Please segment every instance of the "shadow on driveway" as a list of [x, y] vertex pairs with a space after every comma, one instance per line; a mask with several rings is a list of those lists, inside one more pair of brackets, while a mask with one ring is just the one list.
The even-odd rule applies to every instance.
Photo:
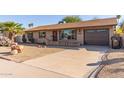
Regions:
[[106, 52], [109, 48], [108, 46], [102, 46], [90, 45], [85, 45], [81, 47], [84, 48], [88, 51], [97, 51], [102, 53]]
[[[59, 48], [66, 49], [75, 50], [79, 50], [80, 47], [75, 47], [63, 46], [47, 46], [47, 48]], [[21, 43], [20, 45], [28, 46], [37, 47], [38, 45], [42, 45], [40, 44], [33, 44]]]
[[106, 65], [108, 65], [120, 63], [124, 62], [124, 58], [113, 58], [115, 59], [111, 59], [106, 61], [100, 61], [96, 63], [92, 63], [86, 65], [88, 66], [96, 66], [101, 64]]
[[12, 54], [9, 52], [0, 52], [0, 54], [4, 56], [8, 56]]

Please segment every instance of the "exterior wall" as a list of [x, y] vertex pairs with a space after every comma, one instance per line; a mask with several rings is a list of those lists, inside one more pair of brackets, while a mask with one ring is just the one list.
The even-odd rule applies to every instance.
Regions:
[[47, 40], [53, 40], [52, 33], [52, 31], [46, 31], [46, 36]]
[[24, 42], [22, 40], [22, 35], [18, 35], [17, 37], [16, 35], [16, 42], [20, 43]]
[[[39, 39], [39, 32], [33, 32], [33, 38], [35, 39], [35, 43], [41, 43], [42, 41], [40, 37]], [[46, 33], [46, 39], [48, 40], [52, 40], [52, 31], [45, 31]]]
[[[103, 26], [105, 27], [101, 26], [103, 27], [93, 27], [81, 28], [77, 28], [77, 41], [80, 42], [80, 45], [84, 45], [84, 31], [87, 29], [109, 29], [109, 44], [111, 47], [111, 37], [113, 36], [115, 28], [112, 26]], [[33, 32], [33, 38], [34, 38], [36, 43], [40, 43], [41, 41], [41, 39], [39, 37], [39, 32]], [[44, 31], [46, 32], [46, 36], [47, 40], [52, 41], [53, 39], [53, 38], [52, 35], [53, 37], [52, 33], [53, 35], [52, 31]], [[59, 39], [59, 32], [57, 33], [58, 35], [58, 41]], [[57, 31], [59, 31], [58, 29]]]
[[60, 40], [59, 31], [61, 30], [56, 30], [58, 31], [57, 36], [58, 40]]
[[27, 34], [25, 34], [25, 39], [26, 37], [27, 42], [29, 42]]
[[111, 38], [114, 34], [115, 29], [113, 28], [115, 27], [110, 27], [109, 30], [109, 44], [110, 48], [112, 45]]
[[122, 41], [122, 46], [124, 49], [124, 34], [121, 35]]
[[38, 41], [39, 37], [39, 32], [33, 32], [33, 38], [34, 38], [36, 43], [38, 43], [39, 39]]
[[[114, 35], [114, 30], [116, 29], [113, 26], [105, 26], [105, 27], [88, 27], [88, 28], [83, 28], [83, 30], [85, 30], [85, 29], [109, 29], [109, 46], [111, 47], [112, 44], [111, 44], [111, 38]], [[84, 33], [83, 33], [83, 39], [84, 39]], [[83, 40], [83, 44], [84, 44], [84, 40]], [[84, 32], [84, 31], [83, 31]]]
[[77, 41], [81, 43], [79, 44], [82, 45], [84, 44], [84, 33], [83, 29], [77, 29]]

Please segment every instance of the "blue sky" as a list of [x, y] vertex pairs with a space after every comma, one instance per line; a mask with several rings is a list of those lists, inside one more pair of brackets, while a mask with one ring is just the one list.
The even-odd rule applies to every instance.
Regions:
[[[23, 24], [24, 27], [27, 28], [29, 23], [33, 23], [35, 27], [36, 26], [42, 25], [55, 24], [59, 22], [57, 21], [59, 21], [65, 16], [67, 15], [0, 15], [0, 22], [13, 21]], [[83, 19], [81, 20], [90, 20], [94, 18], [103, 18], [116, 17], [113, 15], [82, 15], [79, 17]], [[122, 21], [124, 19], [123, 15], [121, 19]]]

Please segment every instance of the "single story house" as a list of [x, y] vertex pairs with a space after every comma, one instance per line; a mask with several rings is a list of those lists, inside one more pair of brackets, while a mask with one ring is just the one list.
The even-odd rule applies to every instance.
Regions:
[[84, 21], [72, 23], [68, 23], [56, 24], [41, 26], [35, 27], [25, 30], [25, 37], [29, 40], [33, 39], [35, 43], [43, 43], [41, 42], [45, 41], [47, 45], [55, 45], [72, 46], [80, 46], [85, 44], [86, 45], [96, 45], [111, 46], [111, 37], [113, 36], [115, 29], [116, 31], [117, 19], [115, 18], [107, 18], [103, 19], [99, 19]]

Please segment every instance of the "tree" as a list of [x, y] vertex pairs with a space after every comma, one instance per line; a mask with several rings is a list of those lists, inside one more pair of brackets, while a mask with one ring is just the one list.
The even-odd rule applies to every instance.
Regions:
[[[116, 28], [116, 34], [119, 34], [120, 35], [124, 33], [124, 21], [122, 21]], [[119, 16], [118, 18], [120, 18]]]
[[91, 19], [91, 20], [95, 20], [100, 19], [96, 16]]
[[69, 23], [78, 22], [82, 21], [80, 17], [78, 16], [67, 16], [62, 19], [63, 23], [66, 22], [64, 23]]
[[119, 20], [121, 17], [121, 15], [116, 15], [116, 17], [119, 24]]
[[117, 19], [120, 19], [121, 17], [121, 15], [116, 15]]
[[29, 23], [28, 26], [29, 28], [34, 26], [34, 24], [33, 23]]
[[119, 26], [122, 30], [123, 34], [124, 32], [124, 19], [119, 25]]
[[2, 22], [2, 27], [1, 28], [5, 31], [9, 33], [9, 39], [13, 41], [14, 41], [14, 39], [17, 34], [21, 34], [25, 32], [23, 32], [24, 28], [21, 26], [23, 25], [18, 23], [12, 22], [4, 22], [3, 24]]
[[123, 34], [123, 29], [121, 27], [117, 27], [116, 30], [116, 34], [120, 35]]
[[58, 24], [63, 24], [63, 21], [59, 21]]
[[0, 31], [4, 32], [3, 31], [3, 23], [0, 23]]

